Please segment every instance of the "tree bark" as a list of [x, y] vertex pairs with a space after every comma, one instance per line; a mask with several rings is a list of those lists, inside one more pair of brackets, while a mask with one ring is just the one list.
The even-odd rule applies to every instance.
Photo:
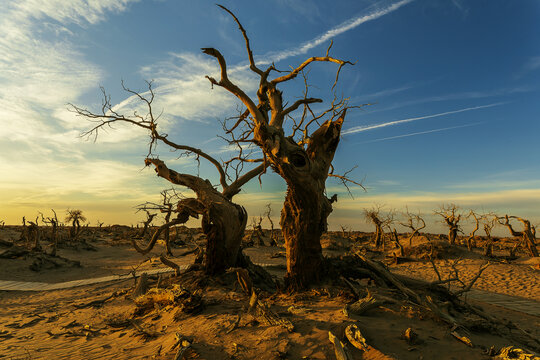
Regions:
[[453, 245], [455, 244], [457, 236], [458, 229], [457, 226], [454, 226], [450, 227], [448, 235], [449, 241], [450, 244]]
[[262, 149], [274, 169], [287, 182], [287, 193], [281, 215], [280, 223], [285, 241], [287, 256], [287, 274], [285, 279], [287, 287], [297, 289], [306, 287], [313, 283], [318, 282], [322, 273], [323, 259], [320, 238], [323, 232], [327, 231], [327, 219], [332, 210], [332, 204], [338, 197], [327, 198], [325, 192], [325, 183], [328, 176], [328, 172], [340, 139], [341, 128], [346, 112], [345, 110], [336, 121], [328, 120], [311, 135], [306, 149], [285, 136], [282, 129], [263, 123], [257, 124], [254, 133], [255, 139]]
[[287, 260], [287, 266], [286, 285], [295, 288], [302, 288], [312, 283], [318, 282], [322, 273], [323, 259], [320, 237], [327, 228], [327, 218], [332, 210], [330, 200], [318, 189], [310, 187], [289, 186], [282, 211], [280, 223], [285, 241]]
[[[146, 159], [146, 164], [154, 164], [157, 175], [175, 184], [188, 187], [196, 193], [197, 199], [191, 198], [180, 201], [178, 212], [186, 217], [180, 222], [186, 222], [189, 216], [197, 217], [202, 214], [202, 228], [207, 238], [207, 245], [204, 266], [207, 273], [212, 275], [224, 272], [227, 268], [235, 266], [238, 258], [241, 242], [247, 222], [247, 214], [243, 207], [234, 203], [227, 197], [214, 188], [210, 182], [189, 174], [181, 174], [167, 167], [163, 161], [156, 159]], [[171, 225], [178, 225], [178, 221]]]

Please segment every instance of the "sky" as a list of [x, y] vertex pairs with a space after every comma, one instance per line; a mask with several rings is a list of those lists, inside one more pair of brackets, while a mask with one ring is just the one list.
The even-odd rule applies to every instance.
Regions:
[[[327, 193], [339, 195], [329, 219], [330, 229], [369, 230], [362, 216], [364, 209], [379, 205], [401, 212], [406, 208], [424, 215], [432, 231], [443, 231], [443, 225], [432, 212], [443, 204], [454, 203], [466, 211], [507, 213], [532, 219], [533, 224], [540, 224], [540, 121], [540, 2], [536, 0], [400, 0], [337, 0], [332, 2], [313, 0], [222, 1], [235, 13], [247, 31], [257, 64], [264, 68], [273, 62], [279, 70], [287, 70], [311, 56], [323, 56], [332, 40], [331, 55], [355, 63], [342, 69], [336, 95], [348, 97], [351, 105], [373, 104], [348, 112], [334, 166], [339, 174], [357, 166], [349, 175], [367, 187], [350, 186], [351, 194], [335, 179], [327, 180]], [[148, 150], [148, 134], [138, 128], [121, 125], [100, 134], [96, 140], [79, 136], [93, 125], [69, 111], [69, 103], [98, 112], [101, 104], [100, 85], [107, 90], [116, 109], [129, 114], [141, 106], [121, 88], [121, 81], [134, 90], [145, 92], [145, 80], [152, 80], [156, 95], [154, 110], [163, 113], [158, 126], [175, 142], [198, 147], [224, 161], [233, 154], [222, 136], [220, 121], [238, 113], [239, 102], [222, 88], [212, 88], [205, 75], [218, 76], [219, 69], [213, 58], [202, 53], [200, 47], [216, 47], [227, 59], [231, 79], [253, 96], [258, 83], [249, 70], [243, 39], [231, 17], [210, 1], [148, 0], [2, 0], [0, 51], [0, 219], [9, 224], [19, 224], [23, 215], [32, 220], [40, 211], [49, 216], [53, 207], [62, 217], [68, 207], [82, 209], [91, 223], [137, 224], [145, 217], [134, 208], [145, 201], [159, 201], [161, 190], [172, 187], [143, 164]], [[235, 199], [253, 217], [263, 213], [268, 202], [277, 223], [286, 187], [282, 179], [270, 172], [262, 177], [262, 186], [255, 178]], [[218, 184], [216, 170], [159, 146], [155, 153], [176, 171], [197, 174]], [[308, 75], [311, 92], [330, 102], [336, 64], [313, 64]], [[283, 86], [284, 96], [290, 103], [302, 95], [303, 80]]]

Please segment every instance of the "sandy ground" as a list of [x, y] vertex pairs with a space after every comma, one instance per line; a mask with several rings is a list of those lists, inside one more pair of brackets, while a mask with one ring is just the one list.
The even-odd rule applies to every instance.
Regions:
[[[170, 304], [155, 305], [141, 313], [133, 299], [134, 279], [47, 292], [0, 291], [0, 359], [174, 359], [179, 347], [175, 346], [179, 338], [191, 344], [185, 359], [336, 359], [333, 346], [328, 339], [328, 330], [343, 340], [345, 327], [353, 323], [358, 325], [371, 346], [396, 359], [491, 359], [486, 354], [490, 347], [498, 348], [517, 344], [503, 337], [483, 332], [466, 333], [475, 346], [471, 348], [455, 339], [447, 325], [435, 319], [424, 310], [410, 304], [392, 304], [375, 308], [362, 317], [350, 318], [344, 314], [343, 307], [352, 301], [352, 294], [339, 288], [328, 286], [293, 295], [260, 292], [260, 297], [273, 312], [294, 325], [294, 331], [281, 326], [264, 324], [245, 312], [249, 299], [236, 282], [234, 272], [215, 279], [206, 279], [201, 294], [197, 278], [172, 278], [150, 279], [150, 288], [183, 287], [196, 299], [200, 294], [203, 306], [196, 313], [187, 313]], [[91, 242], [98, 251], [60, 249], [58, 255], [81, 262], [82, 267], [52, 269], [36, 272], [28, 269], [31, 259], [0, 259], [0, 280], [57, 282], [128, 273], [134, 269], [145, 270], [163, 266], [157, 258], [164, 250], [160, 244], [145, 258], [134, 251], [128, 241], [103, 232]], [[540, 300], [538, 271], [531, 268], [536, 260], [522, 257], [509, 263], [495, 263], [486, 270], [474, 287], [481, 289]], [[492, 314], [511, 320], [540, 339], [540, 317], [492, 306], [486, 303], [470, 301]], [[255, 262], [276, 265], [268, 271], [277, 278], [283, 276], [285, 260], [282, 247], [253, 247], [244, 250]], [[423, 260], [390, 266], [394, 272], [431, 280], [436, 279], [431, 263]], [[464, 253], [449, 260], [463, 259], [457, 267], [466, 282], [486, 260], [477, 254]], [[327, 256], [337, 256], [348, 250], [361, 248], [354, 242], [336, 236], [326, 236], [323, 242]], [[411, 345], [400, 337], [406, 328], [412, 328], [418, 335], [419, 341]], [[377, 355], [362, 352], [348, 345], [353, 359], [375, 359]], [[0, 230], [0, 238], [11, 241], [17, 237], [17, 231]], [[192, 263], [194, 255], [172, 258], [179, 264]], [[436, 260], [436, 264], [444, 278], [446, 260]], [[179, 254], [191, 247], [174, 247], [174, 253]], [[368, 289], [375, 284], [365, 283]]]
[[[465, 283], [469, 283], [483, 265], [490, 261], [490, 266], [484, 270], [481, 276], [474, 284], [474, 288], [491, 292], [526, 298], [540, 301], [540, 267], [540, 258], [532, 258], [520, 253], [517, 259], [508, 262], [500, 258], [489, 259], [482, 256], [483, 249], [473, 249], [472, 253], [465, 248], [459, 248], [459, 252], [450, 259], [434, 259], [434, 263], [443, 279], [455, 276], [452, 267], [453, 263], [457, 261], [455, 267], [458, 271], [458, 275]], [[435, 282], [438, 278], [432, 264], [427, 260], [413, 262], [407, 262], [389, 267], [394, 272]], [[412, 246], [416, 246], [426, 243], [426, 239], [416, 238]], [[495, 255], [504, 256], [508, 252], [495, 250]], [[405, 251], [409, 248], [405, 245]]]

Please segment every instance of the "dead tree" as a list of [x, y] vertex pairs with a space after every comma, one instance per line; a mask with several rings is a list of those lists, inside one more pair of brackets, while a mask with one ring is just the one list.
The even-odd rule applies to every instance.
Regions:
[[404, 254], [404, 249], [400, 242], [398, 234], [396, 229], [394, 228], [392, 231], [392, 239], [395, 244], [397, 249], [398, 249], [398, 253], [395, 256], [396, 265], [398, 262], [397, 257], [404, 257], [405, 253]]
[[403, 214], [408, 218], [406, 223], [400, 222], [400, 226], [401, 225], [408, 228], [412, 231], [411, 232], [408, 238], [409, 246], [412, 246], [412, 239], [420, 234], [420, 230], [424, 229], [426, 226], [424, 219], [418, 214], [413, 214], [409, 212], [408, 208], [406, 208], [406, 214]]
[[[150, 213], [150, 210], [160, 211], [164, 216], [165, 223], [169, 223], [174, 212], [176, 212], [178, 202], [182, 197], [173, 189], [168, 189], [161, 192], [162, 201], [159, 203], [147, 202], [137, 206], [138, 211], [145, 211], [147, 215], [147, 219], [144, 223], [144, 227], [141, 236], [144, 239], [153, 220], [158, 213]], [[170, 244], [170, 227], [168, 227], [163, 230], [164, 235], [163, 235], [165, 242], [167, 255], [173, 256]], [[135, 242], [133, 242], [136, 249], [140, 252], [141, 250]], [[159, 231], [159, 229], [155, 231]]]
[[71, 241], [75, 241], [81, 234], [82, 230], [81, 226], [81, 222], [84, 222], [88, 219], [82, 214], [82, 210], [76, 209], [67, 209], [66, 211], [67, 217], [66, 215], [65, 221], [69, 223], [70, 221], [72, 224], [69, 234], [70, 234]]
[[40, 238], [41, 240], [41, 233], [38, 222], [39, 218], [40, 217], [36, 217], [36, 219], [34, 222], [30, 221], [27, 222], [31, 225], [29, 225], [28, 230], [28, 239], [29, 241], [33, 240], [33, 244], [31, 248], [32, 251], [41, 251]]
[[448, 239], [451, 245], [453, 245], [456, 243], [457, 235], [460, 230], [460, 226], [458, 225], [461, 219], [461, 215], [462, 214], [458, 213], [459, 209], [455, 204], [450, 204], [441, 206], [440, 210], [435, 210], [434, 213], [442, 216], [444, 220], [449, 228]]
[[19, 241], [25, 241], [26, 246], [28, 246], [28, 228], [26, 224], [26, 219], [24, 215], [22, 218], [22, 227], [20, 236]]
[[466, 217], [473, 217], [475, 221], [475, 226], [471, 232], [466, 240], [468, 249], [470, 252], [476, 245], [476, 244], [474, 240], [475, 236], [475, 234], [479, 229], [479, 225], [480, 225], [479, 221], [480, 219], [478, 215], [472, 210], [470, 210], [470, 214]]
[[257, 237], [257, 243], [260, 247], [265, 245], [263, 239], [264, 234], [263, 231], [261, 224], [263, 220], [263, 216], [259, 216], [257, 220], [254, 216], [252, 219], [252, 231], [249, 238], [248, 243], [252, 246], [256, 243], [252, 240]]
[[266, 210], [264, 214], [268, 220], [270, 224], [270, 246], [276, 246], [278, 245], [277, 241], [277, 237], [274, 231], [274, 224], [271, 218], [271, 211], [272, 213], [271, 204], [269, 203], [267, 204], [266, 205]]
[[486, 214], [481, 217], [482, 224], [487, 239], [484, 248], [484, 256], [489, 257], [493, 257], [493, 240], [491, 236], [491, 232], [496, 223], [498, 218], [493, 214]]
[[[509, 229], [512, 236], [517, 237], [521, 237], [524, 244], [528, 251], [531, 257], [538, 257], [539, 253], [536, 244], [536, 228], [530, 224], [530, 221], [519, 217], [505, 215], [505, 218], [499, 218], [499, 223], [505, 226]], [[513, 226], [510, 222], [510, 219], [515, 219], [519, 221], [523, 224], [523, 231], [519, 232], [514, 230]]]
[[[255, 62], [247, 33], [235, 15], [224, 7], [219, 6], [231, 15], [237, 24], [244, 38], [249, 62], [249, 69], [258, 76], [258, 87], [256, 99], [252, 98], [229, 78], [225, 57], [215, 48], [202, 48], [204, 53], [215, 58], [219, 64], [220, 75], [218, 79], [207, 76], [212, 85], [220, 87], [233, 94], [242, 102], [246, 109], [234, 124], [226, 130], [231, 135], [235, 129], [241, 133], [235, 138], [236, 142], [255, 144], [263, 151], [263, 164], [270, 164], [273, 170], [283, 178], [287, 185], [287, 192], [281, 215], [280, 223], [286, 246], [287, 260], [286, 285], [290, 288], [301, 288], [318, 281], [324, 273], [324, 266], [320, 239], [323, 232], [327, 230], [327, 218], [332, 210], [332, 203], [337, 200], [337, 195], [327, 198], [325, 184], [328, 177], [333, 175], [345, 183], [350, 181], [347, 176], [334, 174], [331, 164], [340, 139], [341, 130], [348, 107], [347, 99], [335, 98], [327, 109], [316, 114], [309, 105], [316, 103], [322, 103], [321, 99], [309, 97], [306, 77], [304, 95], [290, 104], [285, 100], [278, 86], [293, 80], [314, 62], [331, 62], [338, 65], [335, 84], [344, 65], [352, 63], [329, 56], [330, 46], [325, 55], [320, 57], [311, 57], [290, 71], [272, 78], [273, 72], [279, 71], [272, 65], [263, 70]], [[315, 131], [311, 131], [314, 125], [319, 126]]]
[[51, 209], [54, 215], [53, 217], [49, 217], [45, 218], [43, 214], [41, 214], [42, 222], [45, 224], [50, 224], [52, 229], [51, 230], [51, 235], [50, 239], [52, 246], [50, 255], [55, 256], [56, 256], [58, 244], [58, 234], [57, 236], [59, 222], [58, 221], [57, 215], [54, 209]]
[[367, 221], [371, 223], [375, 226], [375, 232], [373, 237], [373, 241], [376, 248], [384, 247], [384, 228], [389, 227], [393, 220], [393, 212], [391, 211], [386, 214], [381, 214], [382, 207], [381, 205], [377, 205], [370, 209], [364, 211], [364, 216]]
[[[102, 87], [103, 101], [100, 114], [71, 104], [70, 109], [77, 114], [95, 122], [95, 126], [82, 135], [97, 138], [99, 131], [118, 123], [126, 123], [143, 129], [149, 133], [150, 139], [148, 154], [145, 160], [145, 166], [154, 166], [157, 175], [175, 185], [187, 187], [195, 193], [196, 197], [183, 199], [178, 202], [172, 219], [157, 228], [147, 246], [139, 251], [144, 254], [148, 253], [154, 246], [162, 232], [170, 227], [186, 223], [190, 217], [197, 218], [202, 215], [202, 227], [207, 239], [206, 253], [204, 260], [205, 271], [209, 274], [215, 274], [223, 272], [228, 268], [236, 265], [241, 259], [240, 247], [247, 221], [247, 214], [243, 207], [232, 202], [232, 198], [238, 193], [243, 185], [263, 172], [267, 165], [263, 163], [243, 173], [243, 166], [233, 165], [240, 163], [235, 159], [223, 164], [207, 153], [195, 147], [175, 142], [169, 138], [168, 134], [159, 132], [158, 127], [159, 116], [155, 115], [152, 106], [155, 97], [152, 82], [148, 82], [148, 91], [143, 93], [132, 90], [122, 85], [123, 89], [146, 106], [146, 115], [135, 111], [131, 114], [121, 114], [114, 108], [110, 98]], [[214, 166], [219, 176], [220, 191], [210, 181], [194, 175], [181, 173], [167, 167], [166, 163], [153, 154], [158, 143], [163, 144], [175, 151], [194, 156], [197, 162], [204, 159]], [[232, 176], [228, 170], [235, 171]]]

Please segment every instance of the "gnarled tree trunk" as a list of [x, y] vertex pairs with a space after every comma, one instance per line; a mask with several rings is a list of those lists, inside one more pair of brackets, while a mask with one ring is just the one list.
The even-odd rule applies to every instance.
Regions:
[[283, 130], [267, 124], [261, 124], [256, 129], [254, 135], [273, 167], [285, 180], [287, 184], [287, 193], [281, 215], [280, 223], [285, 241], [287, 256], [287, 265], [286, 286], [293, 288], [301, 288], [318, 281], [322, 271], [323, 262], [322, 249], [320, 243], [321, 234], [327, 230], [327, 219], [332, 210], [332, 204], [338, 197], [327, 198], [325, 192], [325, 183], [328, 176], [328, 171], [338, 145], [340, 137], [341, 127], [347, 111], [343, 111], [340, 117], [334, 121], [328, 120], [316, 131], [311, 136], [306, 149], [283, 135]]
[[[247, 222], [247, 214], [243, 207], [234, 203], [225, 195], [215, 189], [209, 181], [189, 174], [181, 174], [167, 167], [163, 161], [156, 159], [146, 159], [146, 164], [154, 164], [157, 175], [175, 184], [185, 186], [196, 192], [197, 199], [185, 199], [179, 202], [179, 216], [174, 220], [164, 225], [164, 230], [171, 226], [186, 222], [190, 216], [195, 217], [202, 214], [202, 228], [207, 238], [207, 243], [205, 259], [205, 271], [209, 274], [217, 274], [224, 271], [228, 268], [236, 265], [240, 249], [241, 242]], [[159, 236], [157, 232], [148, 247], [144, 251], [151, 248]]]
[[449, 225], [449, 231], [448, 235], [449, 243], [453, 246], [456, 242], [458, 230], [458, 226], [453, 224]]
[[331, 201], [323, 194], [322, 190], [312, 186], [289, 186], [281, 214], [280, 223], [285, 241], [287, 260], [287, 274], [286, 279], [287, 285], [297, 288], [319, 281], [323, 264], [322, 248], [320, 242], [321, 234], [327, 230], [327, 218], [332, 210]]
[[[530, 221], [528, 220], [513, 216], [509, 217], [507, 214], [505, 217], [505, 222], [501, 224], [507, 227], [510, 231], [513, 236], [517, 237], [521, 237], [531, 257], [536, 257], [540, 256], [535, 242], [536, 238], [536, 228], [530, 224]], [[522, 232], [515, 231], [509, 221], [509, 218], [515, 218], [523, 224], [524, 228]]]
[[221, 201], [208, 204], [202, 218], [202, 228], [207, 238], [207, 243], [205, 261], [205, 269], [208, 274], [218, 274], [230, 267], [236, 266], [240, 250], [241, 243], [247, 222], [247, 213], [243, 207], [227, 199], [222, 199]]

